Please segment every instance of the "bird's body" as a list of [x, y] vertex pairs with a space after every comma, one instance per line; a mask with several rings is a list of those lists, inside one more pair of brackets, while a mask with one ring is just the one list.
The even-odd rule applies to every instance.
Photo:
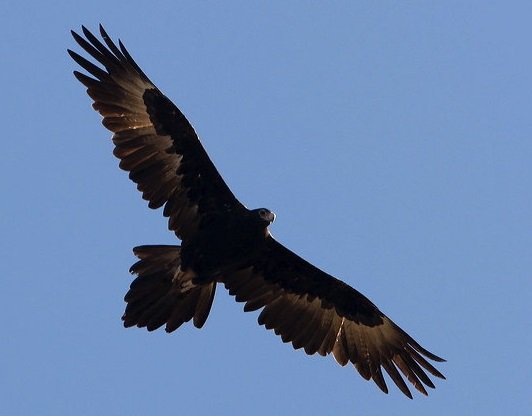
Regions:
[[256, 210], [252, 211], [245, 209], [237, 215], [230, 213], [216, 217], [207, 218], [199, 228], [198, 232], [192, 239], [183, 241], [181, 252], [183, 268], [195, 270], [201, 280], [219, 280], [219, 276], [250, 266], [257, 258], [264, 249], [269, 234], [268, 229], [269, 222], [260, 218]]
[[382, 368], [405, 395], [412, 397], [400, 372], [422, 393], [427, 394], [424, 386], [435, 387], [425, 371], [437, 377], [445, 378], [428, 360], [444, 361], [425, 349], [381, 312], [372, 302], [352, 287], [320, 270], [279, 243], [271, 235], [268, 228], [276, 216], [265, 208], [249, 210], [236, 199], [210, 160], [193, 128], [181, 112], [149, 79], [131, 57], [120, 41], [117, 47], [100, 26], [103, 43], [83, 27], [84, 38], [72, 32], [77, 43], [104, 68], [99, 67], [69, 49], [71, 57], [93, 77], [74, 71], [76, 78], [86, 86], [94, 107], [103, 117], [103, 125], [113, 132], [114, 153], [120, 160], [120, 167], [128, 172], [151, 209], [163, 207], [163, 215], [169, 218], [169, 227], [182, 242], [180, 246], [142, 246], [134, 248], [134, 253], [140, 260], [130, 268], [137, 275], [125, 297], [127, 304], [123, 319], [125, 326], [145, 327], [151, 331], [165, 325], [166, 331], [171, 332], [190, 319], [198, 329], [203, 326], [209, 314], [218, 283], [223, 284], [239, 302], [245, 302], [244, 311], [262, 310], [258, 319], [260, 324], [280, 335], [284, 342], [291, 342], [294, 348], [303, 348], [307, 354], [333, 355], [340, 365], [352, 363], [365, 379], [373, 379], [381, 390], [388, 392], [383, 376]]

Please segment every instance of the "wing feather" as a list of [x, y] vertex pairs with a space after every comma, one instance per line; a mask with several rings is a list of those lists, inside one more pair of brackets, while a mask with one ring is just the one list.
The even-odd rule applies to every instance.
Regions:
[[314, 330], [311, 338], [307, 342], [304, 346], [305, 352], [310, 355], [316, 354], [316, 352], [320, 353], [320, 349], [326, 338], [330, 329], [333, 317], [332, 310], [322, 309], [320, 307], [316, 307], [315, 313], [314, 320], [317, 321], [316, 325], [310, 327]]
[[72, 51], [68, 51], [73, 60], [91, 76], [74, 70], [74, 75], [87, 89], [87, 93], [94, 101], [93, 106], [103, 117], [103, 125], [113, 133], [114, 155], [120, 159], [120, 168], [129, 172], [130, 179], [136, 183], [149, 207], [154, 209], [164, 206], [163, 215], [169, 218], [169, 227], [181, 239], [191, 238], [197, 230], [203, 217], [213, 211], [218, 213], [243, 210], [244, 208], [226, 185], [209, 158], [192, 126], [178, 108], [159, 91], [137, 64], [121, 42], [117, 46], [100, 25], [101, 41], [86, 28], [82, 27], [83, 36], [72, 31], [74, 39], [94, 62]]
[[308, 353], [307, 349], [319, 348], [310, 344], [314, 335], [320, 331], [321, 327], [320, 323], [323, 313], [319, 307], [319, 301], [317, 298], [308, 303], [299, 325], [296, 329], [292, 339], [292, 344], [295, 349], [304, 348], [307, 353]]
[[403, 376], [422, 394], [428, 394], [424, 386], [435, 387], [426, 372], [440, 378], [445, 377], [426, 360], [445, 361], [423, 348], [385, 315], [367, 298], [351, 287], [316, 268], [269, 237], [262, 252], [251, 266], [220, 278], [238, 302], [246, 302], [245, 311], [263, 308], [258, 318], [259, 324], [273, 330], [285, 342], [291, 342], [295, 349], [303, 348], [307, 354], [333, 355], [336, 361], [343, 366], [351, 363], [365, 380], [372, 380], [384, 393], [389, 391], [382, 370], [383, 368], [395, 384], [407, 397], [412, 398], [410, 391], [406, 385]]

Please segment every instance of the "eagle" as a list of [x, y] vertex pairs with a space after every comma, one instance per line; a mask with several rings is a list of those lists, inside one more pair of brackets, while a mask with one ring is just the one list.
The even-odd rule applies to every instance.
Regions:
[[136, 276], [124, 298], [127, 305], [122, 318], [125, 327], [137, 326], [152, 331], [164, 326], [169, 333], [192, 320], [194, 327], [201, 328], [207, 320], [218, 284], [222, 284], [238, 302], [245, 302], [244, 311], [260, 311], [258, 323], [273, 331], [286, 343], [291, 342], [295, 350], [302, 348], [308, 354], [332, 355], [341, 367], [351, 363], [365, 380], [372, 380], [383, 392], [388, 393], [383, 369], [403, 394], [413, 398], [404, 377], [422, 394], [427, 395], [426, 387], [435, 388], [427, 373], [439, 378], [445, 378], [429, 361], [441, 362], [446, 361], [424, 348], [382, 312], [365, 296], [347, 284], [314, 266], [275, 240], [268, 229], [275, 219], [275, 214], [267, 208], [248, 209], [236, 198], [211, 161], [194, 129], [179, 109], [161, 92], [136, 63], [119, 39], [117, 47], [100, 24], [101, 40], [82, 25], [82, 35], [72, 31], [73, 39], [97, 64], [68, 49], [68, 53], [87, 73], [74, 71], [74, 76], [86, 87], [94, 108], [103, 118], [102, 124], [113, 133], [114, 155], [120, 160], [119, 167], [127, 172], [152, 210], [163, 207], [163, 215], [168, 218], [168, 227], [180, 241], [182, 245], [147, 245], [135, 247], [132, 252], [139, 259], [129, 270]]

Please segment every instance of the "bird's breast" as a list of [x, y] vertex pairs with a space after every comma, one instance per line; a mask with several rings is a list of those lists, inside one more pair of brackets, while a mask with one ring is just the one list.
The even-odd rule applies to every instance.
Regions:
[[184, 244], [182, 250], [182, 260], [184, 267], [190, 268], [203, 277], [215, 279], [222, 274], [232, 270], [237, 270], [252, 264], [254, 260], [264, 247], [267, 235], [264, 228], [260, 229], [243, 225], [222, 224], [222, 225], [203, 230], [196, 238]]

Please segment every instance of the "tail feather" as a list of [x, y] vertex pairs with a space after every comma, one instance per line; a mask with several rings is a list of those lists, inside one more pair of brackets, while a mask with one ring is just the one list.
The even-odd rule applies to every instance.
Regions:
[[182, 272], [180, 268], [181, 260], [179, 246], [158, 245], [134, 247], [133, 252], [140, 260], [130, 268], [130, 272], [137, 275], [124, 299], [127, 303], [126, 309], [122, 318], [125, 327], [137, 326], [146, 328], [152, 331], [166, 324], [166, 332], [172, 332], [185, 322], [192, 320], [197, 329], [203, 326], [209, 314], [215, 294], [216, 281], [203, 284], [196, 284], [192, 283], [193, 274], [189, 272]]
[[216, 282], [201, 286], [200, 293], [198, 301], [196, 308], [196, 312], [193, 318], [193, 323], [195, 327], [200, 328], [203, 326], [207, 319], [214, 299], [216, 286]]

